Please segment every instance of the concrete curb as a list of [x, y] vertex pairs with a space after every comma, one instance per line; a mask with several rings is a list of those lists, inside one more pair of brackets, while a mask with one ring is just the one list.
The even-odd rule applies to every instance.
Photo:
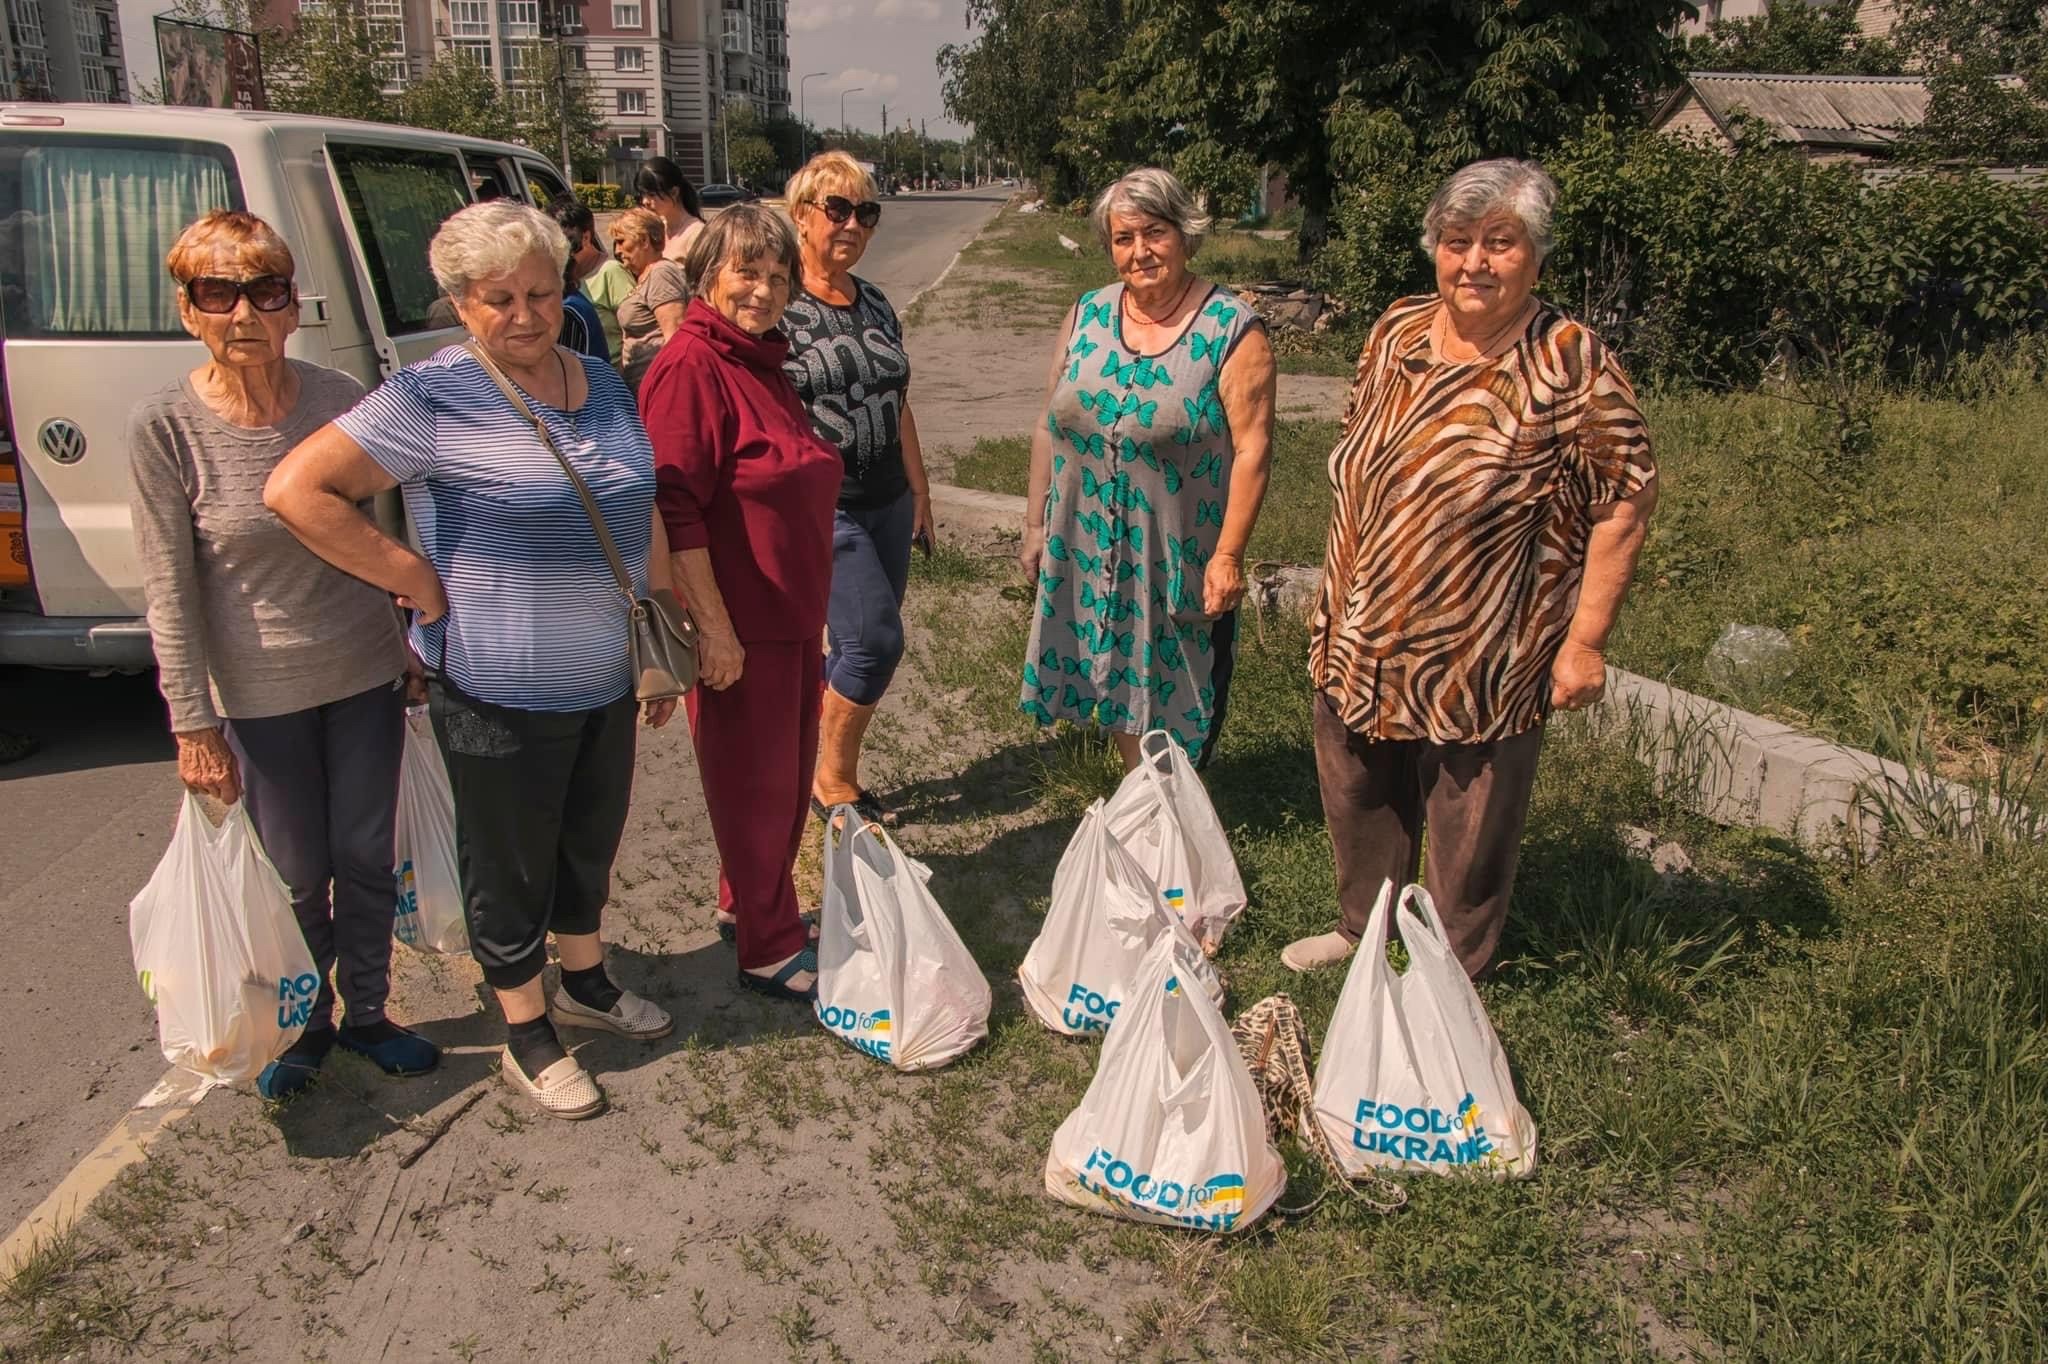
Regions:
[[[1595, 732], [1624, 742], [1666, 782], [1695, 791], [1698, 812], [1720, 824], [1759, 826], [1811, 845], [1836, 843], [1846, 837], [1856, 848], [1872, 849], [1883, 831], [1879, 810], [1887, 803], [1923, 829], [1933, 817], [1958, 830], [1975, 826], [1981, 800], [1969, 789], [1878, 756], [1801, 733], [1789, 726], [1624, 670], [1609, 669], [1606, 697], [1586, 713]], [[1015, 529], [1022, 525], [1025, 498], [942, 485], [933, 485], [934, 508], [947, 522], [986, 530]], [[1290, 593], [1283, 601], [1298, 605], [1300, 597]]]

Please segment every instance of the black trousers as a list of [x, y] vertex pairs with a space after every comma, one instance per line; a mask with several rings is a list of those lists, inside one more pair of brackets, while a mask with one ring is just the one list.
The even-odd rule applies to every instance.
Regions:
[[241, 769], [245, 805], [266, 852], [291, 891], [296, 916], [322, 981], [308, 1028], [330, 1027], [337, 988], [350, 1025], [373, 1024], [385, 1015], [395, 907], [394, 827], [404, 722], [404, 698], [394, 686], [385, 685], [328, 704], [276, 716], [225, 720], [224, 731]]
[[1213, 653], [1211, 683], [1214, 695], [1214, 704], [1209, 731], [1194, 762], [1196, 769], [1206, 768], [1213, 756], [1220, 738], [1227, 713], [1231, 683], [1234, 675], [1238, 612], [1234, 609], [1216, 618], [1212, 631]]
[[597, 933], [628, 809], [636, 749], [636, 705], [630, 694], [600, 708], [564, 712], [529, 711], [479, 701], [438, 679], [430, 682], [430, 715], [447, 767], [454, 800], [457, 853], [472, 953], [492, 988], [513, 990], [538, 977], [544, 964], [546, 935]]

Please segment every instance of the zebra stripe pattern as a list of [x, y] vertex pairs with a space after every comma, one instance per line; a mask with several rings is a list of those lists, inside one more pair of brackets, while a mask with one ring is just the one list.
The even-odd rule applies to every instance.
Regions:
[[1400, 300], [1378, 320], [1361, 354], [1341, 437], [1327, 464], [1333, 499], [1322, 592], [1312, 622], [1311, 677], [1352, 731], [1381, 739], [1475, 744], [1510, 737], [1542, 722], [1549, 710], [1550, 670], [1575, 610], [1593, 507], [1629, 498], [1657, 476], [1646, 427], [1632, 388], [1611, 353], [1590, 331], [1544, 303], [1519, 341], [1499, 356], [1461, 364], [1436, 362], [1430, 338], [1439, 300], [1431, 295]]

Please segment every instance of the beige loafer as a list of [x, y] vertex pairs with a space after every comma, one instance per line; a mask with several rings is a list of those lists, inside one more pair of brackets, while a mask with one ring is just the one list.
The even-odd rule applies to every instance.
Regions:
[[537, 1077], [527, 1077], [507, 1046], [501, 1053], [501, 1072], [507, 1084], [530, 1099], [547, 1115], [572, 1120], [592, 1117], [605, 1108], [605, 1098], [595, 1081], [571, 1055], [544, 1069]]
[[550, 998], [547, 1011], [550, 1019], [555, 1025], [605, 1031], [634, 1040], [651, 1040], [666, 1036], [673, 1030], [673, 1020], [667, 1012], [649, 1000], [630, 991], [623, 991], [610, 1011], [600, 1011], [581, 1004], [564, 990], [557, 990]]
[[1292, 971], [1304, 972], [1342, 963], [1349, 958], [1354, 950], [1354, 944], [1339, 932], [1333, 932], [1300, 939], [1289, 944], [1281, 954], [1281, 962]]

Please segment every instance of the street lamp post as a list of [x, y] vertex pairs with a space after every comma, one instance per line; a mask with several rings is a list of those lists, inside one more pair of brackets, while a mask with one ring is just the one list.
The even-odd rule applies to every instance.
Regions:
[[799, 79], [800, 132], [800, 165], [808, 159], [808, 130], [807, 115], [805, 111], [805, 85], [809, 79], [826, 77], [831, 73], [820, 72], [806, 74]]
[[848, 94], [864, 91], [865, 87], [852, 87], [841, 92], [841, 121], [839, 126], [842, 134], [847, 133], [847, 127], [845, 109], [845, 102]]

